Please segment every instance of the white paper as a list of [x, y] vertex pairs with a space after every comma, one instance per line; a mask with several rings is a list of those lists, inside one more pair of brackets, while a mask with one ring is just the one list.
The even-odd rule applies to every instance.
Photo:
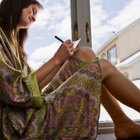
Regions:
[[73, 41], [73, 42], [74, 46], [73, 44], [74, 50], [76, 48], [81, 40], [81, 38], [75, 41]]

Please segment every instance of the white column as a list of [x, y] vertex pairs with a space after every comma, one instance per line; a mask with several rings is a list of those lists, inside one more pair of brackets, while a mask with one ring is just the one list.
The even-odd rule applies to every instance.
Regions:
[[71, 19], [72, 35], [72, 39], [74, 40], [78, 40], [76, 39], [81, 38], [81, 42], [80, 43], [81, 45], [85, 45], [90, 47], [92, 46], [91, 37], [91, 31], [90, 14], [90, 4], [89, 0], [71, 0]]

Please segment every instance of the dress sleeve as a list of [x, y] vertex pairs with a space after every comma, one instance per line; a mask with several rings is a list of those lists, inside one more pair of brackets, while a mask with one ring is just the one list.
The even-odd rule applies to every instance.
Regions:
[[[40, 107], [42, 106], [44, 101], [43, 96], [41, 96], [41, 91], [40, 91], [38, 83], [36, 77], [34, 73], [31, 73], [27, 75], [25, 75], [24, 71], [20, 68], [18, 68], [14, 67], [14, 63], [12, 63], [11, 58], [12, 60], [13, 55], [6, 50], [9, 50], [10, 46], [5, 40], [2, 34], [1, 33], [0, 40], [0, 102], [4, 102], [3, 103], [15, 106], [30, 107]], [[5, 50], [2, 48], [6, 48]]]
[[43, 98], [40, 93], [39, 87], [37, 82], [36, 77], [34, 73], [29, 74], [28, 76], [24, 76], [24, 74], [22, 71], [18, 70], [15, 69], [6, 64], [2, 61], [0, 59], [0, 101], [5, 103], [8, 104], [16, 106], [30, 107], [28, 106], [35, 107], [41, 107], [43, 103]]

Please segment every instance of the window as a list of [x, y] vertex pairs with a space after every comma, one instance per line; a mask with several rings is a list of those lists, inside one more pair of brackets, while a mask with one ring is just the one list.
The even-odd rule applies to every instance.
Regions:
[[[44, 10], [39, 14], [38, 19], [34, 24], [30, 30], [28, 42], [27, 41], [25, 50], [26, 49], [29, 57], [28, 59], [31, 66], [35, 69], [39, 67], [42, 63], [40, 62], [45, 62], [52, 57], [54, 53], [57, 49], [56, 46], [59, 46], [60, 44], [54, 37], [54, 35], [58, 35], [61, 38], [65, 40], [69, 38], [71, 38], [71, 31], [70, 8], [70, 1], [65, 0], [59, 1], [60, 0], [50, 1], [41, 0], [44, 7]], [[112, 0], [90, 0], [91, 19], [92, 39], [92, 48], [95, 52], [100, 49], [105, 42], [121, 30], [125, 28], [128, 24], [131, 24], [135, 20], [139, 18], [137, 12], [136, 8], [139, 9], [138, 5], [139, 1], [125, 0], [120, 2], [120, 0], [116, 1]], [[111, 62], [112, 64], [116, 64], [117, 62], [118, 57], [116, 45], [113, 45], [107, 52], [107, 57]], [[125, 111], [125, 113], [133, 119], [135, 120], [140, 118], [138, 113], [122, 105], [122, 107]], [[110, 117], [103, 107], [101, 107], [101, 111], [100, 120], [101, 122], [105, 122], [112, 121]], [[102, 58], [106, 58], [106, 54], [102, 53]], [[137, 44], [138, 40], [131, 44]], [[135, 4], [135, 10], [133, 7]], [[128, 7], [131, 10], [127, 10]], [[83, 16], [84, 19], [87, 16]], [[123, 74], [127, 76], [127, 73]], [[85, 12], [83, 10], [81, 13]], [[126, 9], [125, 6], [128, 6]], [[118, 13], [123, 12], [120, 14]], [[136, 33], [135, 36], [137, 35]], [[126, 39], [125, 42], [126, 44]]]
[[[101, 53], [101, 58], [105, 58], [104, 52], [105, 52], [107, 56], [107, 60], [108, 58], [112, 64], [115, 64], [119, 62], [118, 60], [123, 60], [124, 56], [131, 56], [133, 55], [135, 51], [133, 50], [138, 50], [140, 42], [139, 37], [139, 33], [140, 23], [139, 16], [136, 12], [140, 10], [139, 9], [138, 5], [140, 4], [140, 1], [136, 1], [128, 0], [127, 1], [123, 0], [113, 1], [115, 0], [90, 0], [91, 18], [92, 40], [92, 46], [93, 50], [98, 52], [99, 50]], [[125, 76], [129, 78], [131, 76], [133, 80], [135, 77], [139, 78], [139, 74], [140, 64], [139, 59], [140, 53], [136, 54], [138, 55], [134, 55], [133, 59], [130, 61], [127, 60], [125, 64], [121, 63], [119, 68], [123, 70]], [[132, 119], [136, 120], [140, 120], [139, 113], [122, 104], [120, 104], [125, 113]], [[110, 117], [102, 105], [101, 108], [100, 120], [101, 124], [102, 122], [106, 123], [112, 121]], [[138, 80], [133, 83], [137, 85], [136, 86], [140, 87], [140, 84]], [[135, 36], [130, 36], [132, 35], [132, 31], [134, 31]], [[114, 44], [114, 46], [109, 46], [110, 43]], [[131, 71], [133, 75], [130, 75], [129, 71]], [[108, 48], [111, 47], [110, 49], [106, 50], [106, 48]], [[123, 31], [126, 33], [122, 35], [121, 33], [125, 33]], [[130, 27], [128, 31], [128, 26]], [[126, 47], [126, 49], [123, 48]], [[134, 9], [132, 8], [135, 7]], [[123, 36], [118, 36], [121, 35]], [[129, 36], [130, 38], [127, 37]], [[119, 44], [118, 46], [116, 45]], [[127, 66], [127, 71], [126, 69]]]
[[117, 62], [117, 56], [116, 45], [113, 46], [115, 47], [113, 47], [107, 51], [107, 57], [109, 61], [113, 64], [116, 64]]

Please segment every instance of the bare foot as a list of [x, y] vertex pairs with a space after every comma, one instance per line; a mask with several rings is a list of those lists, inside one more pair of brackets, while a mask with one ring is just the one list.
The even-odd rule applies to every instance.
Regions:
[[134, 137], [140, 137], [140, 124], [137, 123], [130, 120], [128, 122], [124, 122], [120, 124], [115, 125], [115, 136], [119, 139], [126, 139]]

